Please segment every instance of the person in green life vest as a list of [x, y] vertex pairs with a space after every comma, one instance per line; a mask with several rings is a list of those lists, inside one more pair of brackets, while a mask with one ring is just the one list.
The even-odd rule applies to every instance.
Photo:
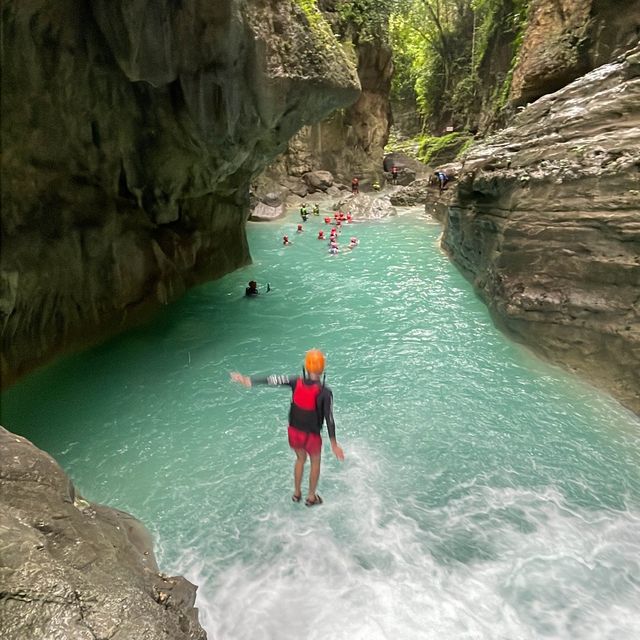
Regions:
[[300, 214], [303, 221], [304, 222], [306, 222], [309, 214], [308, 213], [306, 202], [300, 205]]
[[323, 500], [317, 493], [321, 462], [322, 438], [320, 433], [324, 422], [326, 423], [332, 451], [338, 460], [344, 460], [344, 452], [336, 440], [333, 413], [333, 394], [321, 378], [325, 368], [325, 358], [323, 353], [315, 348], [306, 353], [302, 376], [272, 375], [266, 377], [246, 376], [237, 372], [231, 372], [231, 380], [247, 387], [251, 387], [258, 384], [265, 384], [271, 386], [289, 386], [293, 392], [289, 414], [288, 438], [290, 447], [294, 450], [296, 457], [294, 468], [294, 492], [291, 499], [295, 502], [300, 502], [302, 498], [302, 481], [306, 459], [310, 458], [309, 486], [305, 505], [309, 507], [322, 504]]
[[320, 212], [319, 206], [318, 203], [315, 203], [312, 210], [313, 215], [318, 216], [319, 216]]

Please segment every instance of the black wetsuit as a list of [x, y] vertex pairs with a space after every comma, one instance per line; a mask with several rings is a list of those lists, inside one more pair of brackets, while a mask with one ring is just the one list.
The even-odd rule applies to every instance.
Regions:
[[[317, 397], [316, 404], [317, 421], [313, 420], [314, 424], [292, 424], [290, 425], [303, 431], [315, 433], [320, 433], [323, 422], [326, 422], [328, 434], [331, 440], [335, 439], [335, 424], [333, 416], [333, 394], [329, 387], [323, 386]], [[305, 385], [321, 385], [320, 381], [307, 379], [300, 376], [276, 375], [271, 375], [266, 377], [251, 377], [252, 384], [265, 384], [271, 386], [289, 386], [294, 391], [300, 378]], [[290, 419], [293, 411], [293, 407], [290, 413]]]
[[245, 295], [248, 296], [255, 296], [259, 294], [259, 291], [250, 287], [247, 287], [245, 291]]

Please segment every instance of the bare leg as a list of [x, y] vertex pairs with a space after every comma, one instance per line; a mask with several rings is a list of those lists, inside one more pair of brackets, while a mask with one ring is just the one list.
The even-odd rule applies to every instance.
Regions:
[[320, 473], [321, 461], [321, 455], [320, 453], [316, 455], [310, 455], [310, 464], [309, 487], [308, 499], [314, 502]]
[[301, 496], [301, 484], [303, 475], [304, 467], [307, 457], [307, 452], [303, 449], [295, 449], [296, 457], [296, 461], [294, 467], [294, 496]]

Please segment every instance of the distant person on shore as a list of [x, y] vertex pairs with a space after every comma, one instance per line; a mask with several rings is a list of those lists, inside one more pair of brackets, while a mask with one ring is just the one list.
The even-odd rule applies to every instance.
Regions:
[[394, 164], [391, 169], [392, 181], [392, 185], [397, 185], [398, 171], [398, 167]]
[[[253, 281], [249, 281], [248, 285], [245, 290], [245, 296], [252, 297], [260, 294], [260, 290], [259, 292], [257, 282], [252, 280]], [[271, 284], [267, 283], [267, 287], [265, 293], [270, 291], [270, 285]]]
[[356, 195], [359, 194], [359, 180], [357, 177], [353, 177], [351, 182], [352, 194]]
[[449, 180], [448, 176], [443, 171], [437, 170], [439, 171], [434, 172], [434, 176], [435, 176], [438, 182], [440, 192], [444, 191]]
[[337, 442], [335, 435], [335, 423], [333, 415], [333, 396], [331, 390], [324, 383], [325, 356], [320, 350], [312, 349], [306, 353], [302, 376], [272, 375], [265, 377], [246, 376], [236, 372], [231, 372], [231, 379], [247, 387], [260, 384], [272, 386], [289, 386], [292, 390], [292, 397], [289, 415], [288, 438], [290, 447], [294, 450], [296, 457], [294, 468], [294, 491], [292, 497], [293, 502], [300, 502], [302, 498], [302, 482], [307, 456], [310, 460], [309, 485], [305, 505], [309, 507], [322, 504], [323, 500], [317, 492], [321, 463], [322, 440], [321, 433], [323, 423], [326, 423], [332, 451], [338, 460], [344, 460], [344, 452]]

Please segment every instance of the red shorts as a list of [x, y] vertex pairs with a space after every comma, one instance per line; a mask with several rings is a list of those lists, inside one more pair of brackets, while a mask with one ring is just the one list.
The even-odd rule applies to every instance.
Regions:
[[300, 430], [289, 425], [288, 430], [289, 446], [294, 449], [302, 449], [312, 456], [319, 455], [322, 448], [322, 439], [320, 433], [311, 433]]

